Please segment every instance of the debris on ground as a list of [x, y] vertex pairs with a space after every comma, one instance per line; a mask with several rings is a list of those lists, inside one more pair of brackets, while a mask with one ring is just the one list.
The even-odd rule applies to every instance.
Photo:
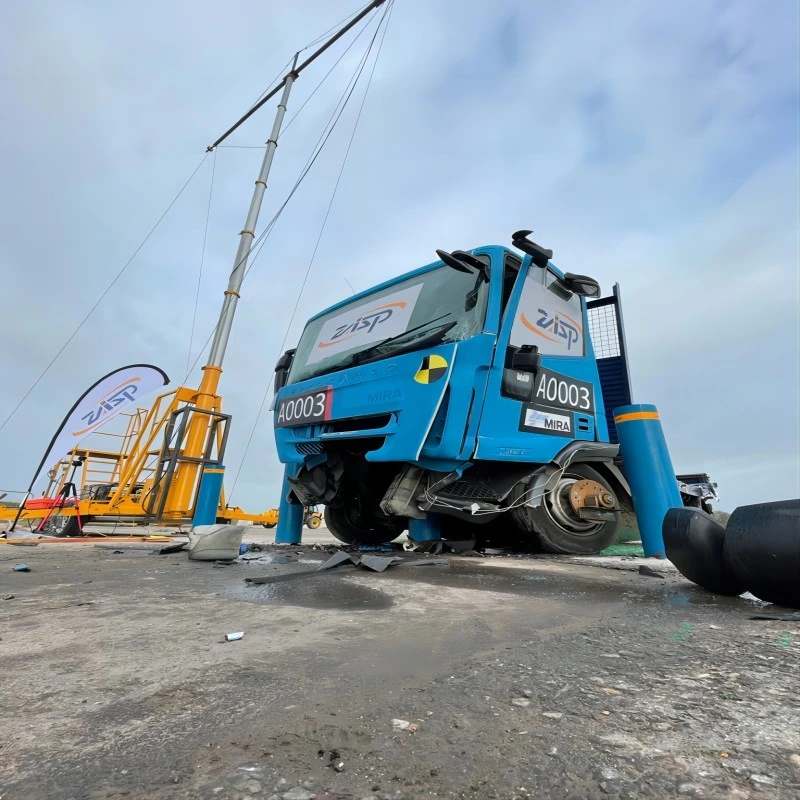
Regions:
[[5, 600], [9, 600], [14, 599], [15, 595], [11, 594], [6, 594], [3, 599]]
[[18, 572], [30, 572], [31, 568], [28, 565], [20, 563], [13, 566], [13, 571]]
[[360, 566], [379, 573], [384, 571], [395, 563], [398, 563], [399, 559], [370, 555], [362, 555], [359, 562]]
[[325, 574], [334, 569], [343, 567], [360, 568], [380, 573], [385, 571], [390, 567], [414, 567], [425, 566], [450, 567], [450, 562], [445, 559], [436, 559], [424, 558], [409, 560], [398, 556], [354, 555], [338, 549], [329, 559], [316, 569], [254, 577], [244, 578], [245, 582], [255, 585], [260, 585], [285, 582]]
[[418, 725], [402, 719], [392, 719], [392, 725], [395, 730], [406, 730], [412, 732], [416, 731], [418, 729]]
[[343, 551], [336, 551], [325, 563], [319, 567], [319, 571], [330, 569], [348, 563], [355, 565], [358, 565], [358, 559]]
[[653, 569], [646, 565], [640, 565], [638, 571], [640, 575], [662, 579], [666, 579], [666, 575], [662, 572], [659, 572]]
[[157, 551], [160, 555], [176, 553], [184, 550], [188, 546], [188, 542], [183, 542], [174, 544], [163, 547]]
[[785, 621], [796, 622], [800, 622], [800, 612], [790, 612], [788, 613], [766, 613], [751, 615], [748, 619], [755, 620]]
[[244, 632], [235, 632], [233, 633], [229, 633], [225, 635], [225, 641], [230, 642], [237, 641], [242, 639], [244, 635]]
[[248, 562], [269, 563], [279, 564], [296, 563], [297, 559], [293, 557], [280, 553], [266, 553], [262, 555], [257, 554], [249, 555], [242, 555], [239, 560], [246, 563]]

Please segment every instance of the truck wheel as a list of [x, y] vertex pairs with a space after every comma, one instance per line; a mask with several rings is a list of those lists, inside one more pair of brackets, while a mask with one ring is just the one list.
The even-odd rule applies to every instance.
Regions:
[[389, 526], [378, 526], [366, 527], [358, 520], [354, 519], [349, 509], [345, 506], [336, 507], [326, 506], [324, 510], [324, 517], [326, 525], [335, 538], [347, 545], [366, 545], [370, 546], [382, 544], [391, 541], [403, 531]]
[[275, 528], [277, 523], [265, 523], [264, 522], [263, 527], [267, 529], [271, 529]]
[[[595, 481], [616, 499], [615, 491], [600, 474], [586, 464], [574, 464], [565, 469], [554, 489], [544, 496], [540, 505], [536, 509], [525, 505], [513, 509], [511, 513], [520, 527], [534, 538], [544, 552], [578, 555], [596, 553], [612, 545], [616, 540], [621, 520], [621, 512], [615, 512], [614, 521], [596, 522], [580, 519], [571, 506], [568, 493], [575, 482], [586, 480]], [[524, 494], [524, 490], [516, 494], [519, 501]]]
[[318, 529], [321, 525], [321, 519], [317, 516], [309, 516], [306, 522], [307, 527], [310, 529]]

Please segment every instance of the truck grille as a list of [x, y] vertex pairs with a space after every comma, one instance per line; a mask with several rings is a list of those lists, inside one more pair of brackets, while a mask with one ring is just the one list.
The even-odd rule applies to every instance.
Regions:
[[318, 442], [306, 442], [304, 443], [296, 444], [296, 450], [299, 454], [306, 455], [317, 455], [323, 453], [323, 445]]
[[488, 483], [478, 480], [461, 479], [453, 483], [436, 492], [437, 496], [466, 499], [497, 501], [499, 497], [495, 489], [491, 487]]

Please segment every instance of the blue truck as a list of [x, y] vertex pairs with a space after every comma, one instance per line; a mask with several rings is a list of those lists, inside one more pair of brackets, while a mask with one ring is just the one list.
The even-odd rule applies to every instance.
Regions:
[[[531, 241], [529, 230], [512, 234], [512, 247], [484, 246], [467, 251], [436, 251], [439, 260], [362, 292], [310, 318], [297, 346], [283, 354], [275, 367], [273, 413], [278, 456], [285, 466], [290, 502], [305, 505], [324, 504], [327, 527], [342, 543], [372, 546], [395, 538], [415, 520], [429, 520], [445, 539], [475, 538], [479, 544], [567, 553], [594, 553], [613, 544], [624, 521], [633, 519], [630, 492], [619, 453], [612, 409], [632, 402], [618, 287], [604, 298], [595, 279], [561, 271], [552, 262], [552, 252]], [[698, 504], [698, 495], [683, 492], [687, 504]]]

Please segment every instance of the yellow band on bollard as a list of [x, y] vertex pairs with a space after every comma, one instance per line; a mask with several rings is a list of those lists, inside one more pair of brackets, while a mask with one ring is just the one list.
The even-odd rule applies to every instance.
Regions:
[[622, 422], [649, 419], [659, 419], [659, 416], [657, 412], [647, 411], [635, 412], [623, 414], [616, 417], [614, 421], [618, 424]]
[[224, 473], [225, 470], [220, 468], [208, 468], [203, 470], [204, 474], [217, 474]]

